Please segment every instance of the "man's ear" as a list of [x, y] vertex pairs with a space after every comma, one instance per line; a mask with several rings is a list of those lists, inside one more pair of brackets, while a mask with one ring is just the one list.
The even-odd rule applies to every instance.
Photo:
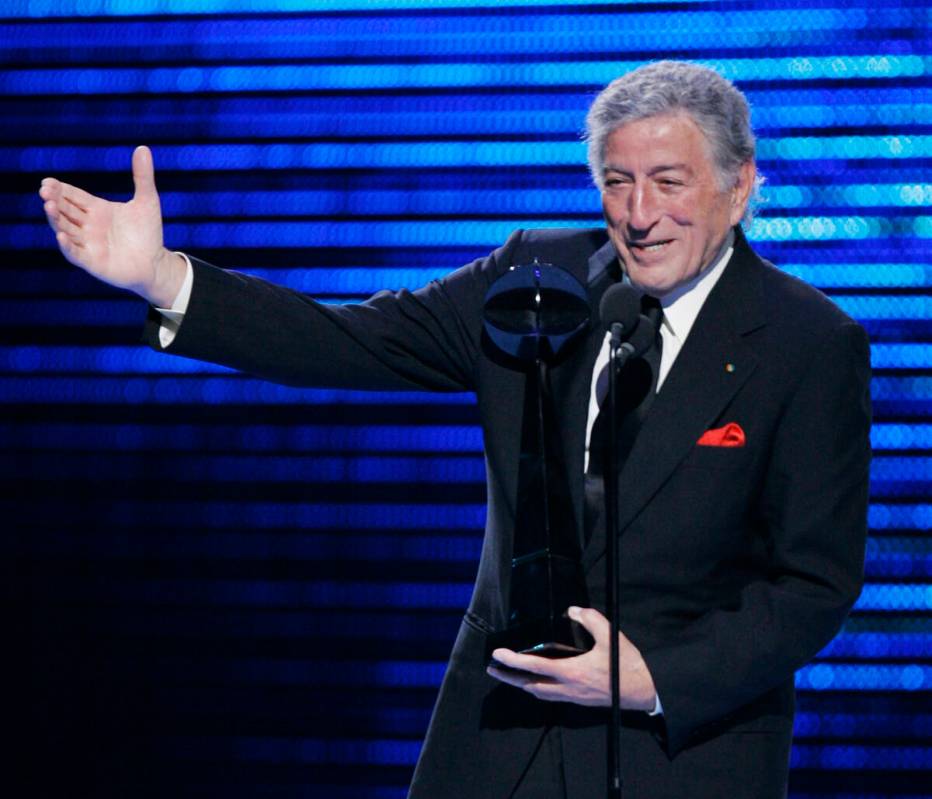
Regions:
[[752, 160], [741, 165], [736, 181], [731, 193], [730, 225], [734, 226], [741, 221], [745, 214], [756, 179], [756, 165]]

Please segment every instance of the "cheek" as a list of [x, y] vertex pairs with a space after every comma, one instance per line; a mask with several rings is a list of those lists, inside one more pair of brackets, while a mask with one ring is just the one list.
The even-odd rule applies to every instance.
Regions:
[[604, 215], [607, 231], [612, 239], [616, 242], [617, 247], [624, 241], [623, 231], [625, 230], [625, 221], [622, 217], [605, 209]]
[[665, 214], [677, 224], [686, 227], [693, 227], [701, 221], [697, 218], [703, 207], [703, 198], [694, 196], [671, 199], [665, 203]]
[[675, 224], [682, 228], [690, 228], [694, 227], [695, 222], [693, 217], [686, 208], [675, 212], [671, 212], [669, 216]]
[[617, 226], [622, 223], [622, 216], [621, 209], [611, 202], [609, 201], [603, 200], [602, 207], [603, 215], [608, 223]]

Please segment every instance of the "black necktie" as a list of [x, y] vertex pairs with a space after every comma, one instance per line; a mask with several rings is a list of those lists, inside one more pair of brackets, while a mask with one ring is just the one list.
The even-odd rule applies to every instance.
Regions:
[[[641, 425], [655, 396], [661, 356], [662, 342], [660, 331], [662, 312], [659, 301], [653, 297], [644, 294], [641, 301], [642, 311], [656, 331], [652, 345], [639, 357], [631, 358], [619, 372], [616, 379], [616, 390], [618, 394], [618, 439], [616, 443], [616, 475], [621, 473]], [[586, 502], [586, 541], [595, 535], [604, 535], [604, 488], [602, 476], [604, 471], [610, 425], [608, 401], [605, 397], [592, 429], [589, 445], [589, 459], [585, 482]], [[607, 379], [609, 364], [603, 371]], [[598, 380], [604, 379], [601, 373]]]

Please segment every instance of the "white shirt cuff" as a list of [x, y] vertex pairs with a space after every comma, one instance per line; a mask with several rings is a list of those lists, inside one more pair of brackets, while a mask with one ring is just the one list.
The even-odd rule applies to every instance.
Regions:
[[159, 332], [159, 342], [162, 347], [168, 347], [176, 336], [182, 322], [189, 303], [193, 285], [193, 268], [187, 255], [178, 251], [176, 254], [184, 259], [187, 266], [184, 281], [170, 308], [155, 308], [162, 316]]
[[663, 715], [663, 710], [659, 695], [655, 695], [655, 704], [654, 709], [647, 715], [654, 716]]

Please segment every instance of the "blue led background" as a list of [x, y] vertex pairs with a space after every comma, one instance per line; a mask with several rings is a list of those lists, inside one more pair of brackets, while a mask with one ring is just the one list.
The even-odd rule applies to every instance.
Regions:
[[598, 225], [599, 197], [589, 184], [579, 135], [586, 107], [600, 86], [627, 69], [657, 57], [689, 58], [713, 65], [739, 84], [752, 102], [767, 199], [749, 233], [761, 253], [824, 290], [867, 327], [873, 341], [875, 428], [867, 586], [843, 634], [801, 673], [791, 796], [923, 798], [932, 795], [932, 265], [932, 10], [921, 0], [622, 3], [298, 0], [0, 0], [0, 242], [5, 258], [0, 325], [0, 497], [5, 591], [16, 612], [5, 646], [23, 711], [19, 741], [29, 796], [403, 797], [477, 563], [484, 509], [482, 444], [471, 397], [300, 390], [267, 385], [216, 367], [156, 355], [138, 344], [144, 305], [87, 278], [58, 255], [35, 192], [49, 173], [109, 197], [127, 197], [132, 146], [152, 145], [171, 246], [341, 303], [382, 288], [415, 287], [492, 249], [516, 227]]

